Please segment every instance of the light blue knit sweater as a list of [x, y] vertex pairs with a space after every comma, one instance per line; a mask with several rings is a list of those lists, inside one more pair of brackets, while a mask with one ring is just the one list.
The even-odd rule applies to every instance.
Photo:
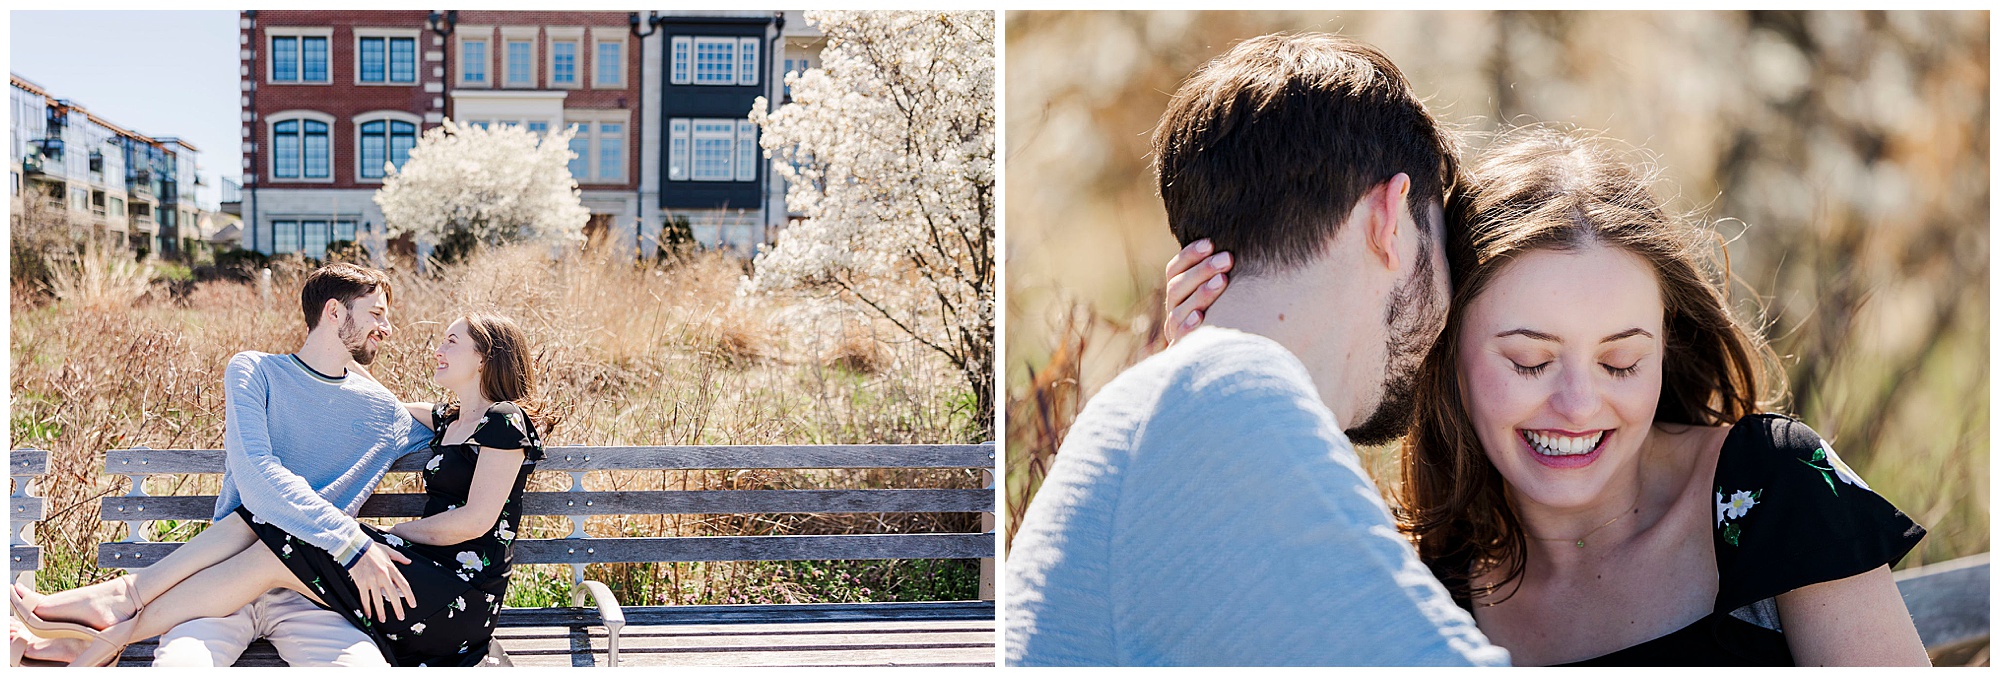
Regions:
[[1505, 665], [1509, 655], [1489, 643], [1415, 556], [1299, 360], [1269, 338], [1221, 328], [1203, 328], [1117, 377], [1091, 399], [1068, 433], [1048, 477], [1031, 504], [1006, 560], [1005, 647], [1008, 665]]
[[332, 554], [342, 565], [350, 565], [370, 542], [353, 517], [396, 458], [427, 449], [433, 433], [415, 420], [384, 386], [357, 371], [336, 378], [317, 373], [295, 356], [247, 351], [233, 355], [225, 372], [226, 424], [225, 438], [226, 468], [214, 515], [219, 521], [241, 504], [258, 518]]

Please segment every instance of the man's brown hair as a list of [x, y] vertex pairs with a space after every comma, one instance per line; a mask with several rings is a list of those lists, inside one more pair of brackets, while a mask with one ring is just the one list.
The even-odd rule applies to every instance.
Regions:
[[392, 297], [390, 281], [387, 272], [342, 262], [323, 266], [308, 274], [301, 291], [301, 305], [308, 331], [315, 329], [328, 300], [336, 300], [351, 310], [353, 300], [375, 292], [378, 288], [384, 292], [385, 300]]
[[1445, 218], [1445, 212], [1431, 212], [1431, 204], [1443, 205], [1458, 176], [1456, 141], [1424, 107], [1398, 68], [1376, 48], [1341, 36], [1319, 33], [1267, 35], [1246, 40], [1196, 71], [1175, 93], [1152, 139], [1158, 182], [1171, 229], [1183, 246], [1203, 237], [1234, 256], [1237, 275], [1251, 275], [1304, 265], [1323, 254], [1329, 240], [1363, 194], [1400, 172], [1412, 181], [1408, 202], [1422, 237], [1428, 238], [1431, 218]]

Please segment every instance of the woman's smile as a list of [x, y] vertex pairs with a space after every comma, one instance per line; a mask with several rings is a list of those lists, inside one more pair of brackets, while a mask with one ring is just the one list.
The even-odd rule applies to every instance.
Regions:
[[1589, 465], [1599, 457], [1611, 435], [1612, 430], [1601, 430], [1584, 433], [1576, 433], [1558, 430], [1523, 430], [1519, 431], [1520, 440], [1527, 446], [1532, 458], [1547, 467], [1559, 469], [1581, 468]]

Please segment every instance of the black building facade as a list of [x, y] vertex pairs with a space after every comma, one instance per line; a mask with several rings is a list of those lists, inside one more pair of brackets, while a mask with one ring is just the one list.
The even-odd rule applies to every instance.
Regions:
[[661, 16], [662, 94], [656, 114], [660, 116], [660, 208], [670, 210], [761, 209], [767, 163], [757, 145], [758, 128], [746, 119], [757, 96], [771, 97], [770, 59], [783, 21], [781, 14], [747, 17]]

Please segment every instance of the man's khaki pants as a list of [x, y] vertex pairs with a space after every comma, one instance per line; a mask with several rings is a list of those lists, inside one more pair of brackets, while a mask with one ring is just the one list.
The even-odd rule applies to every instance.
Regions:
[[385, 667], [389, 666], [371, 638], [333, 612], [319, 607], [292, 590], [272, 590], [230, 616], [199, 619], [180, 624], [161, 637], [154, 658], [154, 666], [203, 667], [232, 665], [252, 641], [260, 637], [267, 639], [287, 664], [297, 667]]

